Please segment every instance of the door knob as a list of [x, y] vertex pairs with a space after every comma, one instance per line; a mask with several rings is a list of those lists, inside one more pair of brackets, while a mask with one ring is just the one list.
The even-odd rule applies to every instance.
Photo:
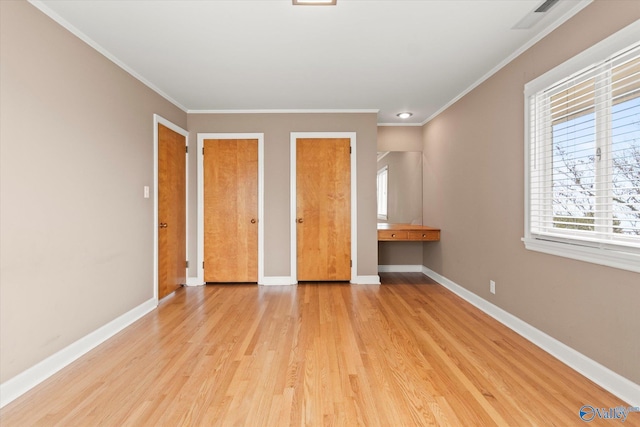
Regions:
[[254, 219], [252, 218], [250, 222], [253, 224], [257, 223], [256, 222], [256, 219]]
[[303, 223], [303, 218], [298, 218], [297, 222], [299, 223]]
[[159, 228], [167, 228], [168, 226], [168, 224], [166, 223], [160, 223], [159, 226]]

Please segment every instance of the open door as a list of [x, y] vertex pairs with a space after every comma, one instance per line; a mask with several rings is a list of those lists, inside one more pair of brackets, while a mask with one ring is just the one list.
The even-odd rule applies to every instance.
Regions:
[[178, 132], [158, 122], [157, 126], [158, 150], [158, 162], [157, 166], [158, 174], [158, 227], [157, 231], [158, 253], [158, 299], [162, 298], [186, 283], [186, 269], [187, 265], [186, 252], [186, 135]]

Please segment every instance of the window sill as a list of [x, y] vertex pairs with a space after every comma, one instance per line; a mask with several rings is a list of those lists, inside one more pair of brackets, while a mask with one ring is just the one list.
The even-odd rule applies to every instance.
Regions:
[[539, 252], [606, 266], [631, 271], [640, 273], [640, 254], [631, 252], [627, 252], [607, 249], [600, 249], [582, 246], [576, 244], [564, 243], [528, 237], [522, 239], [525, 245], [526, 249]]

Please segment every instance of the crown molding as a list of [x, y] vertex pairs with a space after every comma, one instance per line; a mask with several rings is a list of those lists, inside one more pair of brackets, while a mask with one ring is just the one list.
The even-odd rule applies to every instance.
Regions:
[[48, 7], [46, 4], [39, 0], [28, 0], [28, 2], [46, 15], [67, 30], [119, 67], [152, 90], [183, 111], [188, 112], [186, 107], [165, 93], [152, 83], [143, 77], [112, 54], [106, 49]]
[[379, 109], [258, 109], [254, 110], [187, 110], [187, 114], [331, 114], [360, 113], [375, 114], [379, 113]]
[[[188, 109], [117, 58], [106, 49], [48, 7], [42, 0], [28, 0], [28, 2], [122, 69], [181, 110], [189, 114], [328, 114], [379, 113], [380, 109], [267, 109], [245, 110], [208, 110]], [[432, 120], [520, 55], [576, 14], [593, 2], [593, 0], [580, 0], [576, 5], [502, 61], [495, 67], [423, 121], [419, 123], [378, 123], [377, 126], [423, 126]]]
[[421, 125], [425, 125], [443, 112], [459, 100], [481, 84], [534, 45], [567, 21], [593, 2], [593, 0], [580, 0], [576, 5], [561, 16], [555, 21], [546, 27], [544, 29], [502, 61], [496, 66], [466, 89], [443, 106], [421, 123]]
[[419, 127], [423, 126], [423, 123], [378, 123], [377, 126], [380, 127]]

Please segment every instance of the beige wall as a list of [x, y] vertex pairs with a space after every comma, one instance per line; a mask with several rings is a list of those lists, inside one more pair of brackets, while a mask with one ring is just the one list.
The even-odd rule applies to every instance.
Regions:
[[[376, 214], [376, 142], [377, 114], [355, 114], [188, 114], [188, 127], [190, 134], [190, 146], [197, 146], [197, 133], [264, 133], [265, 195], [264, 223], [265, 233], [265, 276], [290, 276], [290, 132], [356, 132], [358, 217], [358, 275], [363, 276], [377, 275]], [[196, 200], [196, 150], [191, 150], [189, 168], [190, 172], [189, 235], [189, 254], [196, 254]], [[195, 263], [191, 263], [190, 276], [196, 276]]]
[[418, 126], [378, 126], [377, 131], [377, 143], [378, 151], [422, 151], [423, 138], [422, 133], [422, 127]]
[[[640, 274], [525, 250], [521, 238], [524, 233], [524, 176], [523, 163], [524, 104], [523, 92], [524, 84], [623, 27], [640, 18], [640, 1], [596, 1], [430, 122], [424, 128], [425, 183], [424, 212], [425, 223], [443, 228], [441, 243], [424, 245], [424, 265], [430, 268], [634, 382], [640, 383], [640, 336], [638, 329], [640, 322]], [[489, 279], [496, 280], [496, 296], [489, 293]]]
[[3, 65], [0, 80], [0, 315], [0, 381], [5, 381], [153, 297], [153, 198], [143, 199], [143, 185], [153, 186], [153, 113], [158, 113], [181, 126], [186, 126], [186, 114], [172, 105], [27, 3], [20, 1], [0, 1], [0, 61]]

